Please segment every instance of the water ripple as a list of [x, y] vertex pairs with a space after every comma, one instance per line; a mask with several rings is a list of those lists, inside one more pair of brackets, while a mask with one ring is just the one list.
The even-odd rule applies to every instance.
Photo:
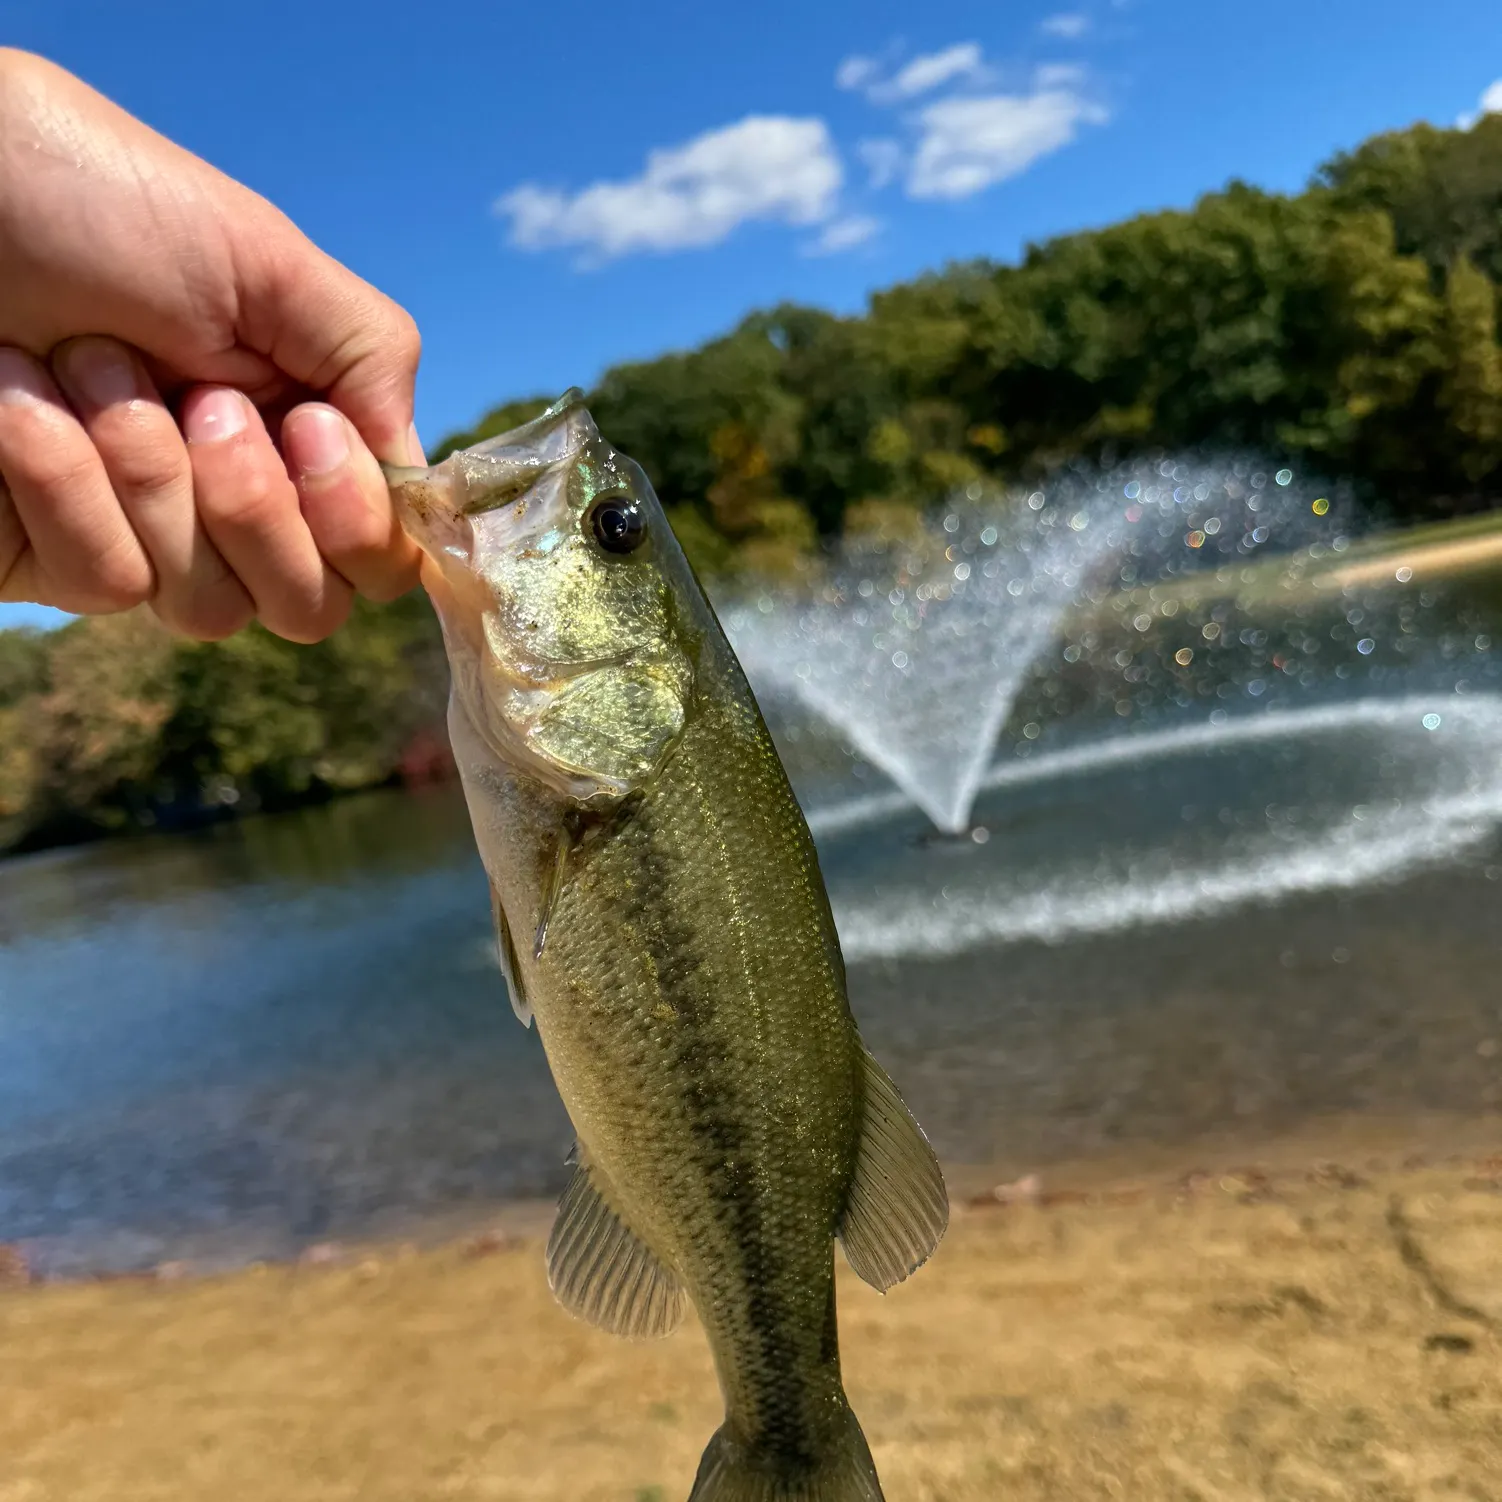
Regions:
[[[921, 895], [906, 883], [869, 896], [837, 891], [834, 909], [849, 960], [956, 954], [982, 945], [1030, 940], [1054, 943], [1076, 936], [1206, 917], [1245, 905], [1269, 905], [1298, 894], [1353, 889], [1402, 879], [1418, 870], [1452, 862], [1485, 845], [1502, 823], [1502, 696], [1434, 694], [1279, 712], [1116, 737], [995, 768], [984, 783], [991, 792], [1118, 772], [1171, 758], [1229, 753], [1269, 743], [1367, 735], [1377, 756], [1407, 746], [1424, 770], [1406, 796], [1387, 805], [1349, 809], [1343, 818], [1322, 828], [1264, 834], [1247, 842], [1226, 841], [1220, 852], [1200, 861], [1136, 866], [1119, 858], [1039, 882], [1033, 870], [1010, 870], [995, 860]], [[897, 817], [912, 807], [899, 793], [871, 795], [813, 811], [809, 824], [825, 840]]]

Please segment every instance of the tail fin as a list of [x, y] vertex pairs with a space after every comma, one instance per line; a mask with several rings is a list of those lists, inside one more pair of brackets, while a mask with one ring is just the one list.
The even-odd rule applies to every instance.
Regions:
[[853, 1412], [846, 1406], [841, 1429], [813, 1466], [790, 1464], [782, 1456], [738, 1443], [721, 1428], [711, 1439], [703, 1455], [688, 1502], [885, 1502], [868, 1445]]

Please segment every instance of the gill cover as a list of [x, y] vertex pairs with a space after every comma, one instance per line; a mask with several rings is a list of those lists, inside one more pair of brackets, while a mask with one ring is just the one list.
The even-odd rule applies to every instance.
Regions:
[[455, 706], [498, 757], [581, 803], [614, 802], [649, 781], [670, 754], [685, 725], [692, 689], [695, 648], [676, 600], [688, 571], [645, 473], [601, 438], [576, 388], [528, 424], [454, 454], [432, 469], [387, 469], [388, 479], [404, 525], [432, 561], [424, 576], [442, 620], [454, 674]]

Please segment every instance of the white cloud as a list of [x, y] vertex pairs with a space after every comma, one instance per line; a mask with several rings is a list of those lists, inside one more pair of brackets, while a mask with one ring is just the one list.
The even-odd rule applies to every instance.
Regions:
[[836, 73], [835, 80], [837, 87], [843, 90], [854, 90], [863, 88], [877, 77], [881, 67], [875, 59], [861, 55], [852, 55], [841, 62]]
[[842, 62], [836, 74], [836, 84], [846, 90], [861, 90], [874, 103], [889, 105], [909, 100], [961, 79], [978, 80], [985, 76], [981, 50], [977, 43], [967, 42], [913, 58], [889, 78], [882, 79], [882, 65], [875, 59], [865, 56], [853, 56]]
[[1088, 31], [1090, 25], [1089, 18], [1081, 13], [1059, 13], [1043, 19], [1038, 28], [1045, 35], [1068, 40], [1078, 39]]
[[720, 242], [745, 221], [761, 220], [803, 225], [823, 223], [834, 215], [843, 176], [841, 164], [823, 120], [777, 116], [749, 116], [735, 124], [705, 133], [680, 146], [651, 152], [640, 176], [622, 181], [598, 181], [573, 195], [527, 182], [496, 200], [495, 211], [510, 220], [510, 242], [526, 251], [574, 245], [584, 248], [586, 263], [596, 263], [630, 253], [704, 247]]
[[1041, 88], [1030, 94], [945, 99], [927, 106], [918, 116], [921, 136], [908, 173], [907, 192], [914, 198], [949, 199], [964, 198], [1024, 171], [1034, 161], [1072, 142], [1081, 123], [1102, 123], [1107, 112], [1068, 88]]
[[1034, 71], [1034, 87], [1041, 90], [1081, 84], [1086, 76], [1085, 70], [1077, 65], [1069, 64], [1043, 64]]
[[932, 54], [920, 55], [905, 65], [887, 83], [875, 86], [870, 93], [881, 102], [898, 102], [914, 98], [958, 79], [978, 77], [982, 72], [981, 50], [976, 43], [962, 43]]
[[[889, 138], [862, 140], [855, 149], [868, 171], [870, 189], [879, 190], [903, 174], [909, 197], [934, 199], [967, 197], [1026, 169], [1035, 160], [1073, 141], [1081, 124], [1104, 122], [1106, 110], [1088, 100], [1086, 70], [1076, 64], [1050, 63], [1036, 67], [1028, 93], [982, 93], [995, 77], [976, 42], [965, 42], [912, 59], [892, 74], [888, 64], [869, 56], [847, 57], [836, 77], [842, 87], [859, 90], [873, 103], [895, 106], [941, 90], [943, 95], [904, 117], [912, 138], [908, 143]], [[1090, 25], [1084, 13], [1056, 13], [1041, 24], [1053, 35], [1080, 36]]]
[[805, 248], [807, 254], [816, 255], [834, 254], [851, 249], [869, 240], [881, 227], [879, 220], [868, 216], [853, 215], [837, 219], [826, 225], [818, 237]]
[[1486, 88], [1481, 95], [1477, 109], [1463, 113], [1456, 120], [1457, 127], [1469, 130], [1486, 114], [1502, 114], [1502, 79], [1498, 79]]
[[868, 171], [870, 188], [878, 190], [888, 185], [899, 175], [904, 159], [904, 149], [898, 141], [888, 138], [860, 140], [856, 148], [857, 153]]

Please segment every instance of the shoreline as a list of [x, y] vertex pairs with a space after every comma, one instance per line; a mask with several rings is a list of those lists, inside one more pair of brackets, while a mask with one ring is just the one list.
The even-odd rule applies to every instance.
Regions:
[[[1208, 1195], [1273, 1199], [1307, 1185], [1347, 1186], [1395, 1173], [1460, 1172], [1473, 1178], [1497, 1171], [1502, 1196], [1502, 1112], [1426, 1112], [1410, 1113], [1335, 1113], [1282, 1130], [1205, 1132], [1186, 1142], [1140, 1141], [1031, 1162], [944, 1162], [953, 1219], [1014, 1207], [1098, 1209], [1153, 1202], [1179, 1202]], [[135, 1266], [78, 1270], [78, 1252], [57, 1256], [60, 1239], [32, 1238], [0, 1243], [0, 1287], [60, 1287], [226, 1279], [266, 1270], [347, 1265], [409, 1256], [484, 1254], [499, 1248], [547, 1240], [557, 1199], [521, 1196], [460, 1209], [392, 1216], [389, 1229], [363, 1235], [310, 1239], [296, 1251], [282, 1256], [235, 1255], [230, 1231], [221, 1242], [190, 1236], [180, 1254]]]
[[457, 788], [458, 771], [438, 771], [412, 775], [397, 769], [372, 782], [340, 787], [321, 783], [299, 796], [280, 796], [263, 802], [205, 803], [113, 827], [84, 823], [69, 825], [60, 832], [54, 827], [21, 828], [19, 818], [0, 816], [0, 864], [105, 847], [116, 849], [182, 836], [199, 835], [262, 819], [273, 820], [376, 794], [398, 792], [419, 796], [435, 789]]
[[[1502, 1462], [1502, 1298], [1491, 1251], [1502, 1237], [1502, 1142], [1490, 1118], [1423, 1129], [1310, 1132], [1231, 1158], [1187, 1148], [1127, 1177], [1116, 1163], [1063, 1165], [996, 1189], [959, 1171], [952, 1228], [930, 1266], [882, 1299], [839, 1268], [845, 1375], [891, 1500], [1120, 1495], [1154, 1498], [1485, 1495]], [[719, 1410], [704, 1341], [694, 1321], [664, 1342], [619, 1342], [569, 1318], [548, 1295], [540, 1253], [546, 1224], [520, 1218], [435, 1247], [388, 1243], [208, 1277], [166, 1276], [0, 1287], [0, 1333], [10, 1388], [0, 1410], [0, 1497], [98, 1502], [119, 1496], [175, 1502], [217, 1493], [243, 1499], [502, 1499], [508, 1502], [670, 1502], [683, 1495]]]

